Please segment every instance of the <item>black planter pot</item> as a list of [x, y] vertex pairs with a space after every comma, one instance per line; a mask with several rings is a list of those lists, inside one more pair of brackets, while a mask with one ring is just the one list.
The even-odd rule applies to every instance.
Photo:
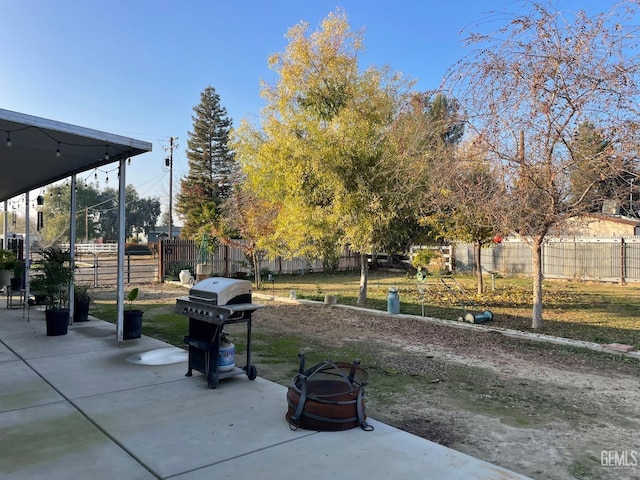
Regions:
[[35, 293], [32, 305], [46, 305], [47, 298], [47, 294]]
[[47, 336], [55, 336], [66, 335], [68, 332], [68, 327], [70, 316], [70, 311], [67, 309], [63, 310], [47, 310], [45, 313]]
[[16, 277], [14, 277], [10, 279], [11, 290], [14, 291], [18, 291], [22, 289], [22, 278]]
[[88, 321], [88, 317], [90, 304], [90, 299], [77, 299], [77, 297], [74, 301], [74, 322], [84, 322]]
[[141, 337], [143, 310], [124, 310], [123, 331], [123, 338], [124, 340], [140, 338]]

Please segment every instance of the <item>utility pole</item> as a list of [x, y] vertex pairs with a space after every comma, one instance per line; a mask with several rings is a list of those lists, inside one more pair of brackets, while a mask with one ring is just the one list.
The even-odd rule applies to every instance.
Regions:
[[170, 144], [169, 151], [170, 149], [169, 157], [166, 161], [166, 165], [169, 169], [169, 206], [168, 217], [169, 221], [168, 230], [169, 239], [173, 239], [172, 228], [172, 203], [172, 186], [173, 154], [173, 150], [177, 144], [174, 144], [174, 140], [178, 140], [178, 137], [170, 137]]

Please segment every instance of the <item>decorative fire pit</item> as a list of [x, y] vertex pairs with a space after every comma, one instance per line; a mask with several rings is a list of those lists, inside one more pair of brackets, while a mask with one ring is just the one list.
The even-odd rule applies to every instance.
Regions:
[[368, 384], [368, 373], [360, 367], [357, 360], [352, 363], [326, 361], [316, 365], [307, 370], [304, 369], [304, 355], [300, 354], [300, 371], [293, 379], [287, 393], [288, 409], [286, 417], [292, 429], [300, 428], [319, 431], [337, 431], [350, 429], [359, 426], [364, 430], [370, 431], [375, 429], [366, 422], [364, 399], [365, 393], [364, 387]]

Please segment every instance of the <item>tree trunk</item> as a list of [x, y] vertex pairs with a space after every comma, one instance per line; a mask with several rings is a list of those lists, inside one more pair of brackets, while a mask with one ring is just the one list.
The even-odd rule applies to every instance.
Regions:
[[356, 304], [363, 307], [366, 303], [367, 295], [368, 269], [368, 264], [367, 257], [364, 253], [360, 255], [361, 265], [361, 274], [360, 281], [359, 292]]
[[532, 246], [533, 278], [533, 294], [532, 327], [534, 329], [541, 328], [543, 324], [542, 313], [542, 282], [543, 278], [542, 271], [542, 244], [543, 238], [535, 238]]
[[254, 250], [251, 255], [252, 259], [254, 273], [254, 277], [256, 288], [256, 290], [260, 288], [261, 286], [261, 278], [258, 258]]
[[482, 274], [481, 251], [481, 242], [477, 240], [474, 244], [475, 256], [476, 264], [477, 286], [477, 293], [482, 295], [483, 291], [483, 278]]

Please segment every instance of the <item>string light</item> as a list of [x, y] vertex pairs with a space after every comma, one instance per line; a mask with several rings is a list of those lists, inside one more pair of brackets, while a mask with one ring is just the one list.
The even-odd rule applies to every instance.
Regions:
[[[12, 144], [11, 133], [13, 132], [25, 130], [30, 129], [35, 129], [39, 131], [57, 143], [57, 147], [55, 153], [57, 157], [62, 156], [61, 149], [61, 145], [80, 146], [75, 144], [62, 142], [58, 140], [53, 136], [46, 131], [38, 127], [32, 126], [27, 126], [13, 130], [14, 131], [1, 129], [0, 132], [6, 132], [7, 135], [6, 140], [6, 146], [11, 148]], [[111, 158], [109, 151], [110, 144], [103, 144], [105, 147], [105, 151], [103, 159], [108, 162]], [[89, 145], [92, 147], [100, 147], [101, 144]], [[129, 157], [127, 160], [130, 164], [131, 159]]]

